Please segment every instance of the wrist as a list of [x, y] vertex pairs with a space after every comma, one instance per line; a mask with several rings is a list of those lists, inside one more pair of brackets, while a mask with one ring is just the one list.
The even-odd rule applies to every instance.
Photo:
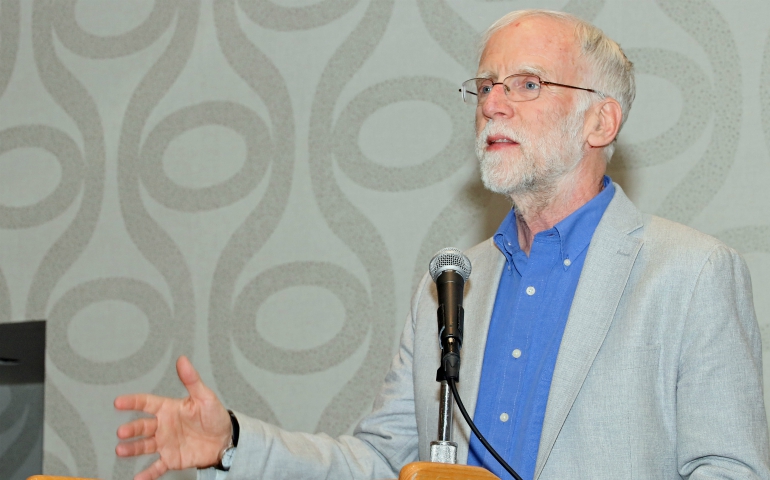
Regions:
[[221, 449], [218, 456], [218, 461], [215, 467], [217, 470], [229, 471], [230, 467], [232, 464], [232, 458], [238, 443], [240, 430], [238, 420], [230, 409], [228, 412], [231, 424], [231, 432], [227, 443], [224, 448]]

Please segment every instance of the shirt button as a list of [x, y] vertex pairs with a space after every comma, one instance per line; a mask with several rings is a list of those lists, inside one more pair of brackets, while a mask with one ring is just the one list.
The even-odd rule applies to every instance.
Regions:
[[522, 352], [518, 349], [514, 349], [512, 353], [512, 355], [514, 358], [518, 358], [520, 357]]
[[504, 412], [504, 413], [501, 414], [500, 417], [499, 417], [502, 422], [507, 422], [509, 418], [508, 414]]
[[563, 263], [565, 267], [566, 265], [568, 268], [571, 264], [571, 263], [570, 259], [565, 259]]
[[526, 289], [526, 293], [531, 296], [535, 294], [535, 288], [532, 286], [528, 286]]

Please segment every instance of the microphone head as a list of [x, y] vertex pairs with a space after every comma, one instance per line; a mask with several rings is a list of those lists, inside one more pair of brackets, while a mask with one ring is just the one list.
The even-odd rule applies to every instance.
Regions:
[[433, 280], [435, 282], [441, 273], [447, 270], [454, 270], [463, 277], [463, 281], [467, 281], [471, 273], [471, 262], [458, 248], [448, 247], [437, 252], [431, 260], [429, 264], [429, 271]]

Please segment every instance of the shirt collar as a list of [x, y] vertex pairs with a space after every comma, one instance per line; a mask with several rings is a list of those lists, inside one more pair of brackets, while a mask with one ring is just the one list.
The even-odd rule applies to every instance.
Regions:
[[[603, 178], [603, 188], [601, 192], [563, 220], [558, 223], [551, 229], [538, 233], [535, 237], [535, 242], [558, 235], [561, 246], [561, 259], [563, 264], [566, 259], [575, 260], [588, 246], [595, 230], [615, 192], [615, 188], [610, 178], [606, 174]], [[518, 239], [515, 215], [515, 209], [511, 209], [499, 227], [494, 236], [494, 242], [505, 256], [510, 270], [512, 265], [521, 272], [516, 263], [526, 263], [527, 258], [525, 253], [521, 250]]]
[[507, 215], [499, 227], [493, 238], [496, 245], [506, 258], [506, 268], [510, 274], [511, 267], [515, 267], [521, 272], [516, 266], [517, 261], [520, 261], [526, 262], [526, 256], [520, 247], [517, 234], [517, 227], [515, 217], [515, 210], [513, 207]]
[[587, 248], [599, 222], [615, 193], [615, 188], [610, 178], [606, 174], [603, 178], [603, 189], [600, 193], [553, 227], [558, 231], [561, 241], [562, 261], [576, 258]]

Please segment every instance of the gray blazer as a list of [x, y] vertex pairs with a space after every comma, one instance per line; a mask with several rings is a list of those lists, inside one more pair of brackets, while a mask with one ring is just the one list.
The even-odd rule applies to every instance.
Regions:
[[[770, 480], [770, 451], [762, 388], [760, 335], [754, 313], [749, 274], [744, 261], [735, 251], [707, 235], [661, 218], [640, 214], [617, 184], [617, 190], [592, 238], [559, 351], [548, 400], [535, 473], [535, 479], [592, 478], [634, 479], [723, 478]], [[400, 345], [371, 413], [359, 424], [353, 436], [332, 437], [289, 432], [239, 414], [240, 442], [227, 480], [262, 478], [394, 478], [405, 463], [429, 459], [429, 443], [437, 437], [438, 389], [434, 374], [439, 363], [436, 323], [436, 295], [433, 282], [426, 275], [415, 294]], [[459, 392], [469, 412], [474, 412], [489, 321], [504, 259], [490, 239], [466, 252], [474, 268], [465, 290], [465, 331]], [[470, 430], [456, 411], [454, 434], [460, 464], [467, 460]], [[215, 479], [214, 470], [205, 470], [199, 477]]]

